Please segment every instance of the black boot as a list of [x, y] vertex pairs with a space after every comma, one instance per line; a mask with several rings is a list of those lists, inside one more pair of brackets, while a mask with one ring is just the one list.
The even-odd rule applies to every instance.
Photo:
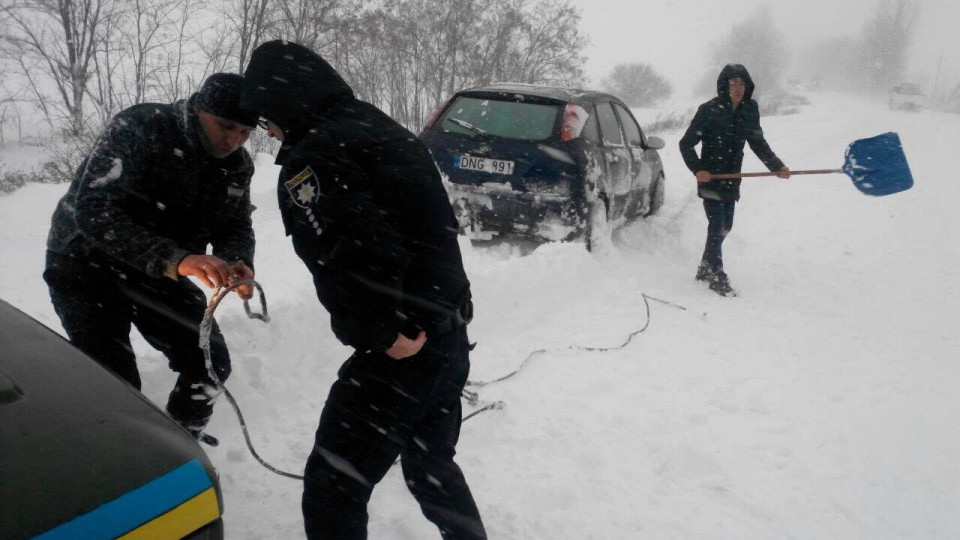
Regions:
[[708, 265], [707, 263], [701, 262], [699, 266], [696, 274], [695, 279], [699, 281], [712, 281], [714, 276], [715, 271], [712, 266]]
[[214, 385], [206, 382], [191, 382], [181, 375], [170, 396], [166, 409], [168, 415], [185, 429], [197, 440], [211, 446], [218, 446], [218, 440], [204, 431], [213, 411], [213, 405], [222, 390]]
[[721, 296], [729, 297], [733, 297], [737, 296], [736, 292], [730, 285], [728, 277], [722, 269], [714, 271], [713, 275], [713, 279], [710, 279], [709, 288]]

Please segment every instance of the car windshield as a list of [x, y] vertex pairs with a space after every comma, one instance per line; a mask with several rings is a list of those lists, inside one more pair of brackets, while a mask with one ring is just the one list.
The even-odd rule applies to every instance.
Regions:
[[486, 99], [461, 96], [445, 111], [438, 124], [440, 129], [449, 132], [467, 135], [476, 135], [521, 140], [543, 140], [552, 136], [559, 110], [559, 106]]

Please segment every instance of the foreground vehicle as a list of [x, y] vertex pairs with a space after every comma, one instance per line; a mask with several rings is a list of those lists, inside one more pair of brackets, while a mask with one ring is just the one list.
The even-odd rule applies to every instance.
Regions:
[[12, 539], [187, 538], [194, 540], [223, 539], [220, 485], [213, 468], [196, 441], [139, 392], [85, 356], [57, 334], [0, 299], [0, 502], [0, 537]]
[[443, 176], [463, 233], [475, 239], [490, 239], [497, 235], [518, 236], [544, 241], [586, 239], [589, 250], [604, 232], [629, 221], [656, 213], [663, 203], [665, 177], [658, 151], [665, 143], [658, 137], [646, 137], [627, 107], [614, 96], [599, 92], [516, 84], [499, 84], [459, 91], [430, 119], [420, 137], [431, 151]]

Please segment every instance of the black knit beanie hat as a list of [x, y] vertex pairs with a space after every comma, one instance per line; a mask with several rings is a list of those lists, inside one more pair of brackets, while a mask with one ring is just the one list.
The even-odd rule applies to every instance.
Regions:
[[215, 73], [206, 79], [198, 92], [194, 95], [194, 106], [198, 110], [251, 127], [257, 127], [259, 116], [256, 112], [243, 109], [239, 106], [242, 78], [239, 74], [229, 73]]

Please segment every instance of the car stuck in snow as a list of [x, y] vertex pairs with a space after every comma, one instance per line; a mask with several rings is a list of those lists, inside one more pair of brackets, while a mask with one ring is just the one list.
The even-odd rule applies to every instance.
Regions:
[[635, 219], [655, 214], [663, 203], [665, 176], [658, 150], [664, 147], [663, 139], [646, 136], [625, 103], [608, 93], [543, 86], [507, 83], [462, 90], [454, 95], [433, 114], [420, 136], [433, 155], [445, 180], [462, 232], [474, 239], [486, 240], [498, 236], [517, 236], [540, 241], [567, 241], [585, 239], [589, 250], [599, 234]]

